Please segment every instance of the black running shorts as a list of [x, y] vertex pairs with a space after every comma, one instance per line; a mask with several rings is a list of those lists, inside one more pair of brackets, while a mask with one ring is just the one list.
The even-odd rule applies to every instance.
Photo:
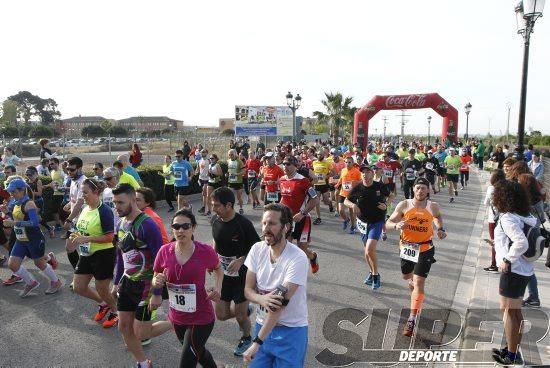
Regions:
[[459, 175], [457, 174], [449, 174], [445, 175], [447, 176], [447, 181], [451, 182], [458, 183], [459, 179]]
[[231, 277], [224, 275], [222, 283], [221, 296], [221, 300], [228, 302], [234, 301], [235, 304], [239, 304], [246, 301], [245, 294], [244, 296], [245, 279], [241, 277]]
[[499, 286], [499, 293], [501, 296], [513, 299], [517, 299], [522, 298], [525, 292], [527, 285], [529, 281], [530, 277], [521, 275], [511, 272], [507, 272], [505, 273], [501, 273], [500, 277]]
[[178, 195], [184, 196], [192, 194], [192, 191], [190, 186], [183, 186], [179, 187], [175, 186], [174, 188], [174, 192], [177, 198]]
[[296, 240], [299, 243], [307, 243], [310, 241], [311, 233], [311, 216], [306, 216], [299, 222], [295, 223], [292, 233], [292, 238]]
[[420, 253], [418, 263], [415, 263], [411, 261], [401, 259], [401, 268], [402, 274], [410, 274], [411, 272], [418, 276], [422, 277], [427, 278], [431, 268], [432, 263], [435, 263], [435, 257], [434, 259], [435, 251], [435, 247], [433, 247], [426, 251]]
[[243, 183], [228, 183], [228, 187], [235, 190], [239, 190], [243, 189]]
[[115, 248], [113, 247], [106, 249], [97, 251], [89, 256], [80, 256], [74, 272], [76, 274], [94, 275], [92, 276], [99, 281], [113, 278], [116, 256]]
[[329, 185], [327, 184], [324, 184], [320, 185], [314, 185], [314, 187], [316, 191], [321, 193], [322, 194], [327, 193], [329, 190]]
[[120, 279], [117, 304], [117, 310], [125, 312], [135, 312], [135, 319], [141, 321], [150, 321], [152, 316], [152, 312], [149, 307], [149, 301], [152, 294], [152, 289], [151, 280], [134, 281], [125, 276]]

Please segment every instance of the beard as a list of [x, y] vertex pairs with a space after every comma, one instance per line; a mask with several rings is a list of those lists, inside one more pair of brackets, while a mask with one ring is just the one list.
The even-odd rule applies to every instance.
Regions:
[[[284, 229], [283, 229], [276, 233], [266, 232], [262, 232], [262, 237], [268, 246], [272, 247], [273, 246], [277, 245], [284, 237]], [[265, 239], [267, 235], [271, 239]]]

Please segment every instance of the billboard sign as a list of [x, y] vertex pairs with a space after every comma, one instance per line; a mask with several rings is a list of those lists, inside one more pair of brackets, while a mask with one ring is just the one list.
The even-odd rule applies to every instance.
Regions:
[[237, 105], [235, 108], [235, 136], [292, 136], [292, 111], [289, 107], [273, 106], [255, 106]]

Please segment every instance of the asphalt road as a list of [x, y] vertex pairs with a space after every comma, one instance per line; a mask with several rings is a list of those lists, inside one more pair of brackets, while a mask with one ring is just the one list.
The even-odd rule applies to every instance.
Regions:
[[[368, 270], [363, 257], [363, 247], [358, 235], [349, 235], [341, 230], [340, 221], [323, 208], [323, 225], [313, 227], [312, 247], [318, 253], [321, 267], [318, 274], [310, 276], [308, 283], [309, 333], [307, 367], [326, 367], [315, 357], [326, 348], [335, 354], [333, 366], [348, 365], [359, 357], [351, 352], [363, 346], [377, 351], [372, 360], [386, 361], [395, 355], [390, 351], [385, 353], [376, 349], [408, 348], [409, 341], [400, 336], [399, 318], [403, 308], [409, 308], [409, 292], [401, 277], [396, 232], [390, 232], [388, 240], [379, 243], [378, 254], [382, 287], [375, 292], [362, 284]], [[130, 367], [133, 361], [116, 329], [105, 330], [91, 319], [96, 310], [94, 303], [74, 294], [65, 286], [58, 295], [48, 296], [43, 294], [47, 281], [28, 260], [26, 265], [42, 284], [35, 294], [25, 299], [17, 297], [22, 284], [8, 287], [0, 286], [0, 367], [41, 367], [45, 366], [68, 367]], [[448, 237], [443, 241], [436, 241], [436, 260], [428, 279], [424, 308], [442, 311], [441, 320], [446, 321], [446, 311], [453, 303], [461, 270], [482, 195], [478, 175], [472, 175], [470, 185], [460, 193], [456, 203], [450, 204], [445, 190], [433, 197], [441, 206]], [[236, 321], [217, 322], [207, 345], [218, 362], [242, 366], [242, 360], [233, 356], [232, 352], [240, 335]], [[154, 340], [146, 349], [156, 367], [176, 367], [179, 361], [180, 346], [174, 334], [168, 333]], [[58, 274], [67, 285], [73, 275], [61, 239], [47, 240], [47, 250], [56, 252], [60, 263]], [[211, 240], [211, 231], [206, 218], [199, 215], [196, 238], [207, 242]], [[258, 231], [261, 212], [246, 205], [245, 213], [255, 224]], [[416, 347], [438, 342], [436, 337], [416, 340]], [[0, 270], [0, 278], [7, 278], [11, 272], [3, 266]], [[165, 208], [159, 210], [167, 225], [170, 217]], [[339, 360], [346, 351], [351, 360], [344, 364]], [[369, 366], [356, 360], [355, 368]], [[372, 309], [383, 309], [376, 312], [374, 319]], [[199, 202], [194, 202], [195, 209], [199, 208]], [[343, 311], [350, 308], [356, 311]]]

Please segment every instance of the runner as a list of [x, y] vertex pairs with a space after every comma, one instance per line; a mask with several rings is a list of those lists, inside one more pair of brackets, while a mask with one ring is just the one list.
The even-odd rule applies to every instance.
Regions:
[[82, 183], [87, 179], [82, 171], [83, 161], [78, 157], [73, 157], [68, 160], [67, 171], [68, 175], [67, 176], [70, 181], [69, 194], [69, 202], [64, 207], [65, 212], [69, 213], [63, 225], [63, 229], [67, 231], [65, 238], [67, 239], [65, 245], [67, 253], [68, 259], [74, 269], [75, 269], [79, 260], [79, 254], [69, 238], [71, 233], [75, 230], [75, 223], [82, 209], [84, 202], [82, 188]]
[[130, 185], [135, 189], [139, 188], [140, 186], [139, 182], [130, 174], [125, 171], [124, 164], [120, 161], [115, 161], [112, 166], [118, 169], [120, 174], [119, 181], [122, 184], [128, 184]]
[[246, 161], [245, 165], [249, 187], [249, 191], [251, 195], [254, 209], [260, 206], [260, 203], [258, 195], [259, 183], [258, 177], [260, 176], [260, 171], [262, 163], [256, 156], [255, 152], [251, 151], [249, 155], [249, 159]]
[[110, 167], [103, 171], [104, 180], [103, 180], [106, 186], [103, 190], [102, 195], [102, 203], [109, 207], [113, 211], [114, 227], [115, 228], [119, 225], [120, 219], [115, 209], [113, 201], [114, 197], [113, 193], [113, 189], [117, 187], [120, 173], [116, 168]]
[[176, 160], [171, 163], [170, 168], [171, 173], [173, 174], [175, 179], [174, 186], [174, 190], [176, 197], [177, 201], [177, 205], [178, 211], [184, 208], [193, 208], [188, 202], [185, 196], [190, 194], [189, 182], [194, 174], [193, 168], [189, 162], [184, 159], [182, 150], [177, 150], [175, 153]]
[[233, 352], [237, 356], [241, 356], [252, 343], [251, 332], [251, 325], [249, 317], [249, 304], [244, 295], [244, 290], [247, 270], [244, 264], [245, 259], [253, 244], [261, 241], [251, 221], [239, 214], [235, 213], [234, 207], [235, 203], [235, 195], [230, 189], [223, 187], [215, 190], [211, 197], [213, 211], [217, 214], [212, 217], [212, 234], [214, 241], [214, 248], [218, 255], [224, 274], [220, 301], [215, 303], [215, 310], [217, 319], [223, 321], [234, 318], [236, 319], [243, 334]]
[[210, 178], [209, 175], [209, 167], [208, 150], [203, 148], [200, 152], [200, 158], [197, 163], [197, 168], [199, 175], [198, 182], [201, 187], [202, 191], [202, 203], [201, 201], [202, 206], [197, 213], [205, 214], [209, 198], [207, 194], [208, 190], [208, 182]]
[[267, 166], [264, 167], [260, 176], [265, 187], [265, 194], [264, 203], [267, 204], [272, 203], [276, 203], [280, 201], [280, 197], [279, 182], [280, 178], [284, 176], [285, 173], [276, 163], [274, 155], [272, 152], [268, 152], [266, 155]]
[[8, 265], [11, 271], [25, 282], [25, 286], [19, 295], [23, 298], [27, 296], [40, 285], [22, 264], [23, 260], [27, 257], [33, 259], [34, 263], [46, 276], [50, 281], [50, 286], [45, 292], [45, 294], [54, 294], [62, 287], [62, 283], [59, 279], [45, 256], [45, 238], [40, 230], [38, 209], [36, 205], [28, 196], [28, 185], [21, 179], [17, 178], [10, 181], [6, 189], [11, 195], [14, 200], [14, 205], [12, 213], [13, 220], [7, 219], [3, 221], [3, 225], [7, 227], [13, 227], [16, 239], [10, 254]]
[[340, 216], [340, 212], [341, 207], [342, 207], [336, 194], [336, 190], [335, 185], [338, 181], [340, 177], [342, 169], [347, 166], [345, 162], [340, 156], [340, 152], [333, 148], [331, 150], [332, 166], [332, 170], [333, 176], [329, 180], [329, 188], [331, 204], [333, 201], [336, 205], [335, 217]]
[[[220, 297], [223, 279], [223, 271], [216, 253], [213, 248], [209, 245], [193, 240], [193, 234], [197, 224], [195, 217], [191, 211], [185, 209], [177, 212], [172, 220], [172, 230], [176, 241], [165, 245], [158, 252], [154, 262], [153, 295], [150, 302], [151, 309], [156, 310], [161, 304], [162, 288], [166, 285], [169, 296], [169, 308], [168, 317], [183, 348], [179, 367], [195, 367], [199, 364], [206, 368], [213, 368], [217, 366], [211, 354], [205, 346], [214, 326], [215, 316], [211, 301], [218, 301]], [[215, 287], [205, 288], [206, 271], [213, 270], [215, 281]]]
[[435, 248], [432, 241], [433, 233], [432, 221], [436, 225], [438, 238], [442, 240], [446, 237], [442, 218], [438, 204], [428, 199], [429, 189], [429, 181], [424, 178], [418, 178], [414, 185], [414, 198], [402, 201], [397, 205], [395, 210], [386, 223], [387, 229], [400, 230], [400, 246], [401, 268], [403, 279], [407, 281], [411, 294], [410, 315], [403, 331], [403, 335], [409, 337], [413, 335], [417, 317], [421, 309], [424, 298], [425, 281], [434, 262]]
[[209, 166], [209, 178], [207, 190], [207, 204], [206, 202], [207, 208], [207, 212], [203, 215], [210, 216], [211, 214], [211, 201], [208, 200], [210, 197], [212, 192], [216, 189], [222, 186], [223, 171], [221, 167], [218, 162], [218, 156], [215, 154], [211, 154], [209, 158], [210, 163]]
[[352, 209], [357, 217], [357, 227], [362, 235], [361, 238], [365, 249], [364, 253], [367, 264], [369, 268], [369, 274], [363, 282], [374, 290], [378, 289], [381, 285], [376, 252], [376, 246], [381, 236], [384, 225], [386, 219], [387, 199], [390, 194], [390, 190], [385, 183], [374, 182], [374, 170], [375, 166], [363, 165], [359, 168], [362, 174], [362, 182], [353, 188], [344, 202], [345, 206]]
[[[109, 286], [113, 276], [116, 254], [113, 246], [114, 230], [114, 219], [112, 210], [101, 202], [100, 198], [103, 188], [102, 184], [93, 179], [85, 179], [82, 183], [81, 189], [85, 205], [79, 215], [76, 225], [76, 231], [69, 236], [69, 249], [77, 250], [80, 257], [75, 268], [73, 283], [75, 293], [97, 302], [99, 306], [98, 311], [94, 317], [95, 322], [101, 322], [110, 310], [109, 316], [103, 323], [104, 328], [114, 327], [118, 322], [116, 303], [110, 292]], [[95, 278], [95, 288], [91, 289], [89, 285], [92, 278]]]
[[[377, 162], [376, 166], [382, 169], [385, 177], [387, 181], [387, 186], [390, 192], [387, 201], [388, 209], [388, 213], [393, 210], [393, 201], [397, 195], [397, 191], [396, 187], [395, 178], [400, 176], [401, 165], [398, 160], [392, 159], [392, 155], [387, 152], [382, 155], [382, 161]], [[396, 156], [395, 152], [392, 154]]]
[[433, 157], [438, 160], [439, 164], [438, 177], [438, 193], [441, 189], [441, 187], [445, 187], [446, 183], [446, 170], [444, 162], [447, 156], [447, 154], [443, 145], [439, 145], [438, 151], [434, 153]]
[[311, 265], [312, 273], [317, 273], [319, 269], [318, 254], [309, 249], [309, 244], [311, 237], [311, 218], [308, 214], [318, 205], [318, 194], [312, 186], [310, 179], [305, 177], [297, 172], [298, 160], [292, 156], [287, 156], [283, 163], [285, 170], [285, 176], [282, 177], [280, 182], [281, 190], [281, 203], [290, 208], [293, 216], [294, 226], [291, 233], [286, 235], [289, 240], [296, 240], [297, 245], [306, 253]]
[[228, 187], [232, 189], [236, 194], [240, 209], [239, 208], [239, 213], [242, 214], [244, 213], [243, 206], [243, 200], [242, 196], [243, 188], [243, 176], [246, 172], [246, 169], [242, 161], [238, 156], [237, 152], [234, 148], [228, 151], [227, 169], [228, 171], [226, 174], [228, 182]]
[[346, 230], [348, 226], [351, 223], [349, 234], [355, 234], [356, 230], [356, 216], [353, 210], [345, 206], [344, 202], [353, 188], [362, 181], [362, 176], [360, 171], [356, 165], [355, 165], [352, 157], [347, 157], [345, 161], [347, 166], [343, 169], [342, 168], [341, 176], [336, 186], [339, 188], [339, 197], [338, 201], [342, 204], [340, 207], [340, 215], [343, 220], [342, 226], [342, 230]]
[[434, 194], [437, 194], [439, 190], [436, 190], [435, 183], [436, 177], [438, 174], [440, 168], [438, 160], [433, 156], [433, 153], [430, 149], [427, 153], [427, 157], [423, 160], [422, 164], [423, 170], [423, 174], [430, 183]]
[[[169, 208], [167, 212], [171, 212], [175, 210], [172, 202], [175, 198], [174, 197], [174, 190], [175, 178], [170, 169], [170, 164], [171, 166], [172, 159], [170, 155], [166, 155], [164, 159], [164, 163], [162, 167], [162, 171], [158, 174], [164, 177], [164, 192], [165, 200]], [[204, 192], [207, 188], [203, 188]]]
[[415, 181], [418, 176], [418, 171], [420, 171], [422, 167], [421, 162], [415, 158], [416, 150], [412, 148], [409, 150], [409, 154], [408, 158], [404, 159], [402, 163], [402, 170], [401, 177], [403, 177], [403, 186], [404, 194], [406, 199], [412, 198], [414, 197], [413, 188]]
[[459, 179], [459, 170], [462, 164], [460, 157], [456, 156], [454, 147], [450, 147], [448, 151], [449, 151], [449, 156], [446, 157], [444, 163], [446, 168], [447, 176], [447, 181], [449, 184], [449, 193], [450, 197], [449, 202], [451, 203], [455, 201], [454, 196], [458, 196], [457, 184]]
[[28, 166], [25, 171], [25, 174], [28, 187], [31, 189], [33, 201], [36, 205], [39, 211], [40, 224], [48, 231], [50, 238], [55, 238], [55, 233], [54, 228], [49, 225], [46, 220], [44, 201], [43, 195], [42, 197], [44, 187], [42, 181], [39, 177], [37, 169], [33, 166]]
[[246, 279], [245, 294], [248, 300], [258, 305], [256, 316], [256, 335], [251, 346], [243, 355], [243, 360], [253, 368], [286, 367], [284, 368], [304, 367], [307, 348], [308, 335], [307, 282], [308, 270], [307, 259], [297, 246], [286, 240], [286, 236], [292, 229], [293, 216], [289, 208], [281, 204], [270, 204], [266, 206], [262, 221], [262, 233], [265, 240], [254, 244], [244, 264], [248, 267]]
[[[151, 337], [156, 337], [171, 329], [171, 324], [167, 321], [152, 322], [156, 313], [148, 306], [152, 293], [153, 263], [158, 251], [164, 242], [157, 223], [139, 209], [135, 190], [127, 184], [122, 184], [113, 190], [113, 200], [117, 213], [122, 219], [117, 229], [117, 234], [115, 238], [117, 258], [116, 276], [114, 280], [113, 291], [118, 296], [117, 301], [119, 320], [119, 330], [128, 349], [137, 361], [137, 368], [152, 367], [151, 361], [147, 359], [142, 346], [142, 340], [149, 341]], [[140, 188], [141, 193], [147, 188]]]
[[461, 162], [460, 171], [460, 176], [461, 190], [463, 190], [467, 185], [467, 183], [469, 179], [469, 171], [470, 165], [472, 161], [472, 157], [468, 154], [467, 150], [463, 149], [462, 149], [460, 158]]
[[[331, 163], [325, 160], [324, 152], [322, 150], [318, 152], [317, 160], [313, 161], [313, 172], [314, 170], [316, 181], [315, 179], [314, 185], [316, 192], [321, 195], [321, 198], [324, 204], [326, 204], [329, 208], [329, 212], [334, 212], [334, 208], [330, 199], [328, 182], [329, 178], [333, 176], [333, 172]], [[315, 208], [317, 217], [313, 222], [314, 225], [318, 225], [322, 223], [320, 211], [320, 201]]]
[[152, 189], [146, 187], [142, 187], [135, 191], [135, 199], [139, 210], [149, 216], [156, 224], [161, 234], [162, 240], [161, 245], [166, 244], [170, 242], [170, 238], [169, 238], [162, 219], [155, 211], [156, 205], [155, 195]]

